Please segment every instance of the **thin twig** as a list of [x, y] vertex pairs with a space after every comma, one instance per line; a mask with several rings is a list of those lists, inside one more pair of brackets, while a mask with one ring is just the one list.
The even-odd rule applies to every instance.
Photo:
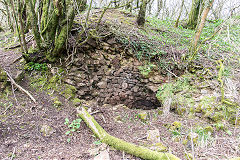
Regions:
[[14, 146], [12, 156], [11, 155], [11, 160], [13, 160], [15, 154], [15, 150], [16, 150]]
[[11, 81], [12, 91], [13, 94], [17, 105], [19, 105], [19, 104], [14, 91], [13, 83]]

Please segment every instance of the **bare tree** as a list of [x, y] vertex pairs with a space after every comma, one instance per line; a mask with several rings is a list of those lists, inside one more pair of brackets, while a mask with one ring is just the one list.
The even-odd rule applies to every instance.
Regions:
[[184, 0], [182, 0], [182, 2], [180, 10], [179, 15], [176, 21], [175, 26], [177, 29], [179, 21], [181, 16], [184, 4]]
[[208, 0], [208, 1], [203, 11], [201, 18], [201, 20], [198, 26], [194, 37], [192, 42], [191, 51], [192, 55], [190, 59], [190, 61], [194, 59], [192, 58], [194, 58], [196, 54], [196, 50], [198, 42], [200, 38], [201, 32], [202, 34], [203, 27], [204, 27], [207, 16], [214, 2], [214, 0]]

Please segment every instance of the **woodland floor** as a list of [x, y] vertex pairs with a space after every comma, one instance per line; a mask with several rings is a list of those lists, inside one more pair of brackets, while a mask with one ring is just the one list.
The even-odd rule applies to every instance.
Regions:
[[[60, 96], [63, 105], [60, 109], [55, 107], [52, 102], [52, 97], [44, 92], [39, 92], [30, 87], [28, 74], [25, 74], [25, 77], [18, 83], [23, 87], [29, 91], [37, 99], [37, 104], [33, 103], [29, 97], [22, 93], [17, 89], [14, 90], [15, 97], [10, 93], [6, 98], [0, 99], [1, 108], [0, 109], [1, 116], [0, 129], [0, 159], [20, 159], [24, 160], [33, 159], [41, 159], [45, 160], [49, 159], [62, 160], [78, 159], [83, 160], [93, 159], [95, 154], [106, 146], [100, 144], [88, 127], [82, 121], [80, 128], [70, 136], [64, 134], [68, 129], [64, 122], [67, 117], [70, 121], [76, 119], [76, 108], [65, 99]], [[193, 152], [181, 143], [174, 141], [172, 134], [165, 126], [171, 124], [175, 121], [181, 122], [184, 127], [188, 129], [196, 125], [207, 126], [209, 122], [196, 117], [191, 119], [185, 118], [172, 113], [166, 116], [157, 115], [158, 110], [152, 110], [146, 111], [148, 114], [148, 120], [144, 123], [135, 116], [142, 110], [133, 109], [129, 109], [121, 105], [113, 106], [108, 105], [98, 106], [93, 100], [87, 104], [94, 111], [98, 111], [93, 116], [104, 129], [112, 135], [130, 142], [143, 145], [147, 143], [146, 138], [146, 132], [150, 129], [159, 129], [161, 141], [172, 153], [182, 159], [186, 159], [184, 155], [187, 150], [191, 153]], [[239, 133], [239, 128], [230, 127], [233, 134], [231, 136], [222, 131], [214, 131], [214, 145], [210, 145], [209, 147], [195, 148], [195, 156], [198, 159], [224, 159], [236, 156], [240, 153], [233, 147], [237, 144]], [[1, 50], [0, 55], [0, 63], [2, 67], [7, 68], [9, 72], [17, 68], [15, 65], [15, 60], [22, 56], [13, 51], [5, 51]], [[140, 159], [108, 147], [110, 159], [115, 160]], [[53, 127], [53, 133], [49, 136], [44, 136], [40, 131], [43, 124]], [[121, 123], [117, 122], [114, 117], [123, 116]], [[71, 142], [66, 142], [69, 137]]]
[[[31, 86], [31, 79], [34, 74], [28, 73], [23, 70], [23, 77], [17, 83], [30, 92], [37, 101], [36, 104], [25, 94], [10, 85], [9, 93], [0, 98], [0, 159], [5, 160], [13, 160], [11, 159], [23, 160], [88, 160], [92, 159], [97, 160], [96, 156], [103, 150], [108, 152], [111, 160], [140, 160], [140, 159], [102, 144], [97, 139], [83, 121], [82, 121], [79, 129], [71, 135], [65, 134], [69, 129], [64, 120], [68, 118], [71, 122], [77, 118], [76, 107], [68, 100], [61, 95], [54, 92], [51, 96], [47, 91], [39, 91]], [[164, 109], [160, 108], [150, 110], [130, 109], [121, 104], [113, 106], [108, 104], [98, 105], [95, 100], [83, 102], [91, 111], [92, 115], [96, 120], [109, 134], [135, 144], [146, 146], [150, 146], [153, 144], [147, 140], [147, 131], [158, 129], [161, 142], [167, 149], [170, 152], [181, 159], [187, 159], [185, 155], [187, 153], [193, 154], [196, 160], [227, 160], [240, 155], [240, 128], [236, 125], [231, 125], [227, 122], [223, 125], [228, 129], [228, 133], [223, 130], [217, 130], [214, 122], [206, 118], [199, 116], [188, 117], [171, 112], [167, 115], [159, 114]], [[3, 49], [8, 43], [0, 44], [0, 66], [13, 75], [21, 74], [21, 55], [17, 49], [7, 50]], [[204, 135], [202, 142], [198, 141], [198, 145], [191, 145], [191, 143], [183, 144], [183, 141], [196, 126], [204, 127], [213, 126], [213, 133], [210, 135]], [[180, 122], [182, 126], [178, 133], [170, 131], [169, 128], [174, 122]], [[139, 119], [138, 114], [142, 112], [146, 112], [147, 120], [143, 122]], [[54, 100], [57, 96], [62, 103], [62, 106], [57, 108], [54, 104]], [[48, 126], [52, 129], [45, 136], [41, 130], [44, 126]], [[211, 87], [212, 90], [220, 94], [220, 89]], [[159, 31], [161, 35], [166, 34], [164, 29]], [[169, 50], [169, 47], [163, 46], [163, 50]], [[198, 99], [204, 94], [200, 91]], [[217, 77], [215, 80], [216, 84], [214, 87], [218, 85]], [[240, 80], [240, 70], [239, 75], [237, 80]], [[124, 30], [128, 33], [128, 28]], [[175, 49], [171, 48], [172, 52]], [[116, 18], [120, 19], [118, 15]]]

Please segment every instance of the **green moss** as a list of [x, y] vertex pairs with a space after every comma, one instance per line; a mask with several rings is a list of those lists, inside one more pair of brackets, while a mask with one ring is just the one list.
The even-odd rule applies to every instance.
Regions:
[[143, 121], [146, 121], [147, 119], [147, 113], [146, 112], [142, 112], [138, 114], [139, 119]]
[[78, 98], [74, 98], [72, 101], [75, 106], [76, 106], [80, 105], [82, 101]]
[[213, 127], [211, 126], [206, 126], [204, 129], [205, 133], [213, 133]]
[[65, 88], [61, 93], [65, 98], [70, 99], [74, 98], [77, 90], [74, 86], [70, 85], [67, 85], [66, 83]]
[[217, 112], [215, 112], [213, 116], [212, 115], [211, 119], [216, 122], [220, 122], [225, 119], [223, 118], [225, 117], [223, 112], [221, 111]]
[[172, 123], [170, 129], [173, 130], [177, 130], [181, 129], [182, 125], [182, 123], [178, 121], [176, 121]]
[[62, 106], [62, 102], [57, 98], [59, 97], [57, 97], [53, 99], [53, 105], [58, 108], [58, 107]]

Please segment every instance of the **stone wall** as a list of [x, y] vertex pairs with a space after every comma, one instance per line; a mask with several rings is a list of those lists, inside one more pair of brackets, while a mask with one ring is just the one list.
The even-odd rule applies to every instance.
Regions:
[[78, 98], [90, 100], [95, 98], [100, 105], [105, 104], [110, 104], [114, 105], [119, 104], [124, 104], [131, 108], [136, 108], [149, 109], [156, 108], [162, 105], [160, 103], [155, 97], [156, 91], [162, 81], [163, 78], [158, 75], [153, 75], [149, 78], [145, 78], [139, 73], [138, 67], [142, 65], [137, 59], [126, 51], [121, 45], [116, 44], [115, 39], [111, 39], [106, 42], [104, 42], [97, 45], [93, 42], [90, 41], [88, 44], [83, 47], [75, 57], [72, 65], [68, 66], [69, 72], [65, 81], [67, 83], [76, 87], [78, 91], [77, 92]]

